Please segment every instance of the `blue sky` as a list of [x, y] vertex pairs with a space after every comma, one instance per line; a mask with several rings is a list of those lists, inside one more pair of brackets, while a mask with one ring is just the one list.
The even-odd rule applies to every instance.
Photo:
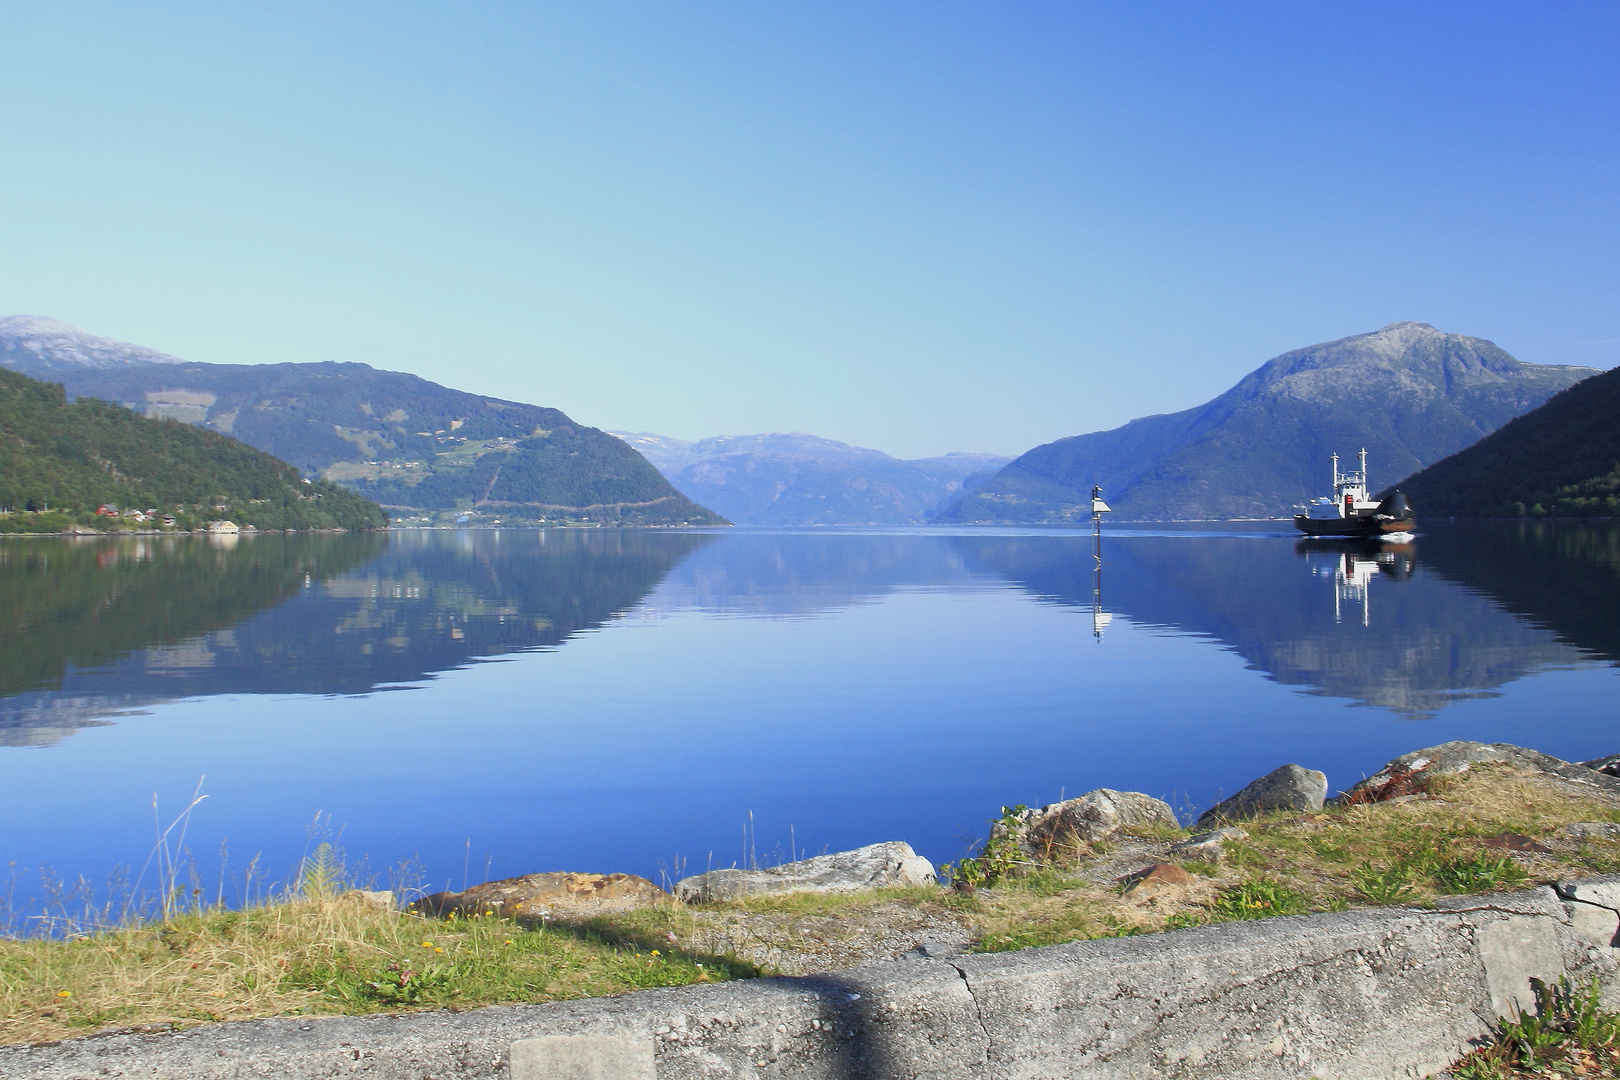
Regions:
[[948, 4], [167, 4], [0, 3], [0, 314], [42, 314], [198, 361], [352, 360], [413, 372], [460, 388], [559, 407], [587, 424], [684, 436], [800, 429], [912, 457], [960, 449], [1007, 451], [1204, 401], [1277, 352], [1411, 318], [1493, 340], [1526, 361], [1620, 365], [1619, 7], [1611, 4]]

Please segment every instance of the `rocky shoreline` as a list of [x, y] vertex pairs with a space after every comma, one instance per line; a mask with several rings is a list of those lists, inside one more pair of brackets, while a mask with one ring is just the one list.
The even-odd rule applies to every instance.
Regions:
[[[1428, 792], [1438, 782], [1485, 767], [1596, 796], [1614, 808], [1614, 820], [1567, 822], [1561, 842], [1573, 850], [1594, 841], [1620, 841], [1620, 755], [1577, 764], [1514, 745], [1456, 741], [1403, 754], [1332, 799], [1324, 773], [1286, 763], [1205, 812], [1186, 830], [1166, 802], [1143, 793], [1100, 789], [1038, 808], [1006, 807], [975, 858], [938, 868], [899, 840], [774, 866], [714, 870], [675, 881], [668, 892], [648, 879], [626, 874], [538, 873], [424, 897], [410, 909], [436, 916], [483, 914], [565, 924], [608, 913], [670, 903], [688, 910], [697, 926], [692, 943], [711, 952], [736, 954], [780, 972], [796, 974], [917, 952], [944, 956], [984, 944], [971, 918], [961, 918], [930, 899], [997, 894], [997, 884], [1032, 874], [1056, 874], [1071, 883], [1117, 896], [1120, 908], [1175, 919], [1214, 901], [1228, 853], [1251, 837], [1244, 824], [1283, 814], [1306, 823], [1366, 807], [1442, 801]], [[796, 896], [874, 900], [858, 921], [841, 912], [747, 910]], [[1536, 838], [1505, 831], [1475, 839], [1477, 848], [1525, 863], [1552, 849]]]

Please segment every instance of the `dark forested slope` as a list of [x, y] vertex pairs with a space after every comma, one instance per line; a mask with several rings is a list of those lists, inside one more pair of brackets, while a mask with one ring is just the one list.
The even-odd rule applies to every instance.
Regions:
[[0, 532], [61, 525], [38, 517], [38, 511], [58, 510], [80, 519], [104, 504], [159, 510], [185, 519], [224, 518], [265, 529], [380, 528], [388, 522], [379, 506], [327, 482], [306, 483], [294, 467], [232, 438], [170, 420], [149, 420], [121, 407], [87, 397], [69, 403], [62, 387], [0, 368], [0, 511]]
[[1471, 446], [1408, 477], [1398, 485], [1411, 498], [1420, 516], [1511, 517], [1551, 515], [1565, 517], [1620, 516], [1620, 368], [1583, 380]]

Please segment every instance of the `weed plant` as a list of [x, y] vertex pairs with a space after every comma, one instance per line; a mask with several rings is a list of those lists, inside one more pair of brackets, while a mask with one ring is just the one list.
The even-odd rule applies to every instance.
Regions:
[[1503, 1018], [1489, 1043], [1471, 1053], [1447, 1072], [1455, 1080], [1506, 1080], [1534, 1076], [1565, 1076], [1614, 1077], [1620, 1064], [1620, 1015], [1601, 1009], [1601, 988], [1595, 979], [1586, 990], [1577, 990], [1566, 977], [1557, 985], [1538, 984], [1535, 1012], [1521, 1012], [1510, 1018]]
[[1019, 842], [1027, 806], [1019, 804], [1014, 806], [1003, 806], [1000, 817], [990, 822], [993, 829], [977, 857], [964, 858], [955, 864], [945, 864], [940, 869], [941, 878], [963, 891], [971, 891], [984, 887], [992, 887], [1027, 869], [1033, 863]]

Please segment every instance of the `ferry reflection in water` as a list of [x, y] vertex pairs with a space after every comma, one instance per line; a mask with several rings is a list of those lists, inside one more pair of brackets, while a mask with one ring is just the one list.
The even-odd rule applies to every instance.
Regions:
[[1370, 586], [1373, 579], [1382, 576], [1401, 581], [1410, 580], [1414, 571], [1416, 548], [1412, 542], [1393, 543], [1374, 540], [1367, 541], [1314, 539], [1298, 541], [1294, 549], [1306, 558], [1314, 576], [1331, 578], [1334, 588], [1334, 622], [1342, 623], [1346, 606], [1359, 608], [1362, 626], [1369, 627], [1371, 606]]

